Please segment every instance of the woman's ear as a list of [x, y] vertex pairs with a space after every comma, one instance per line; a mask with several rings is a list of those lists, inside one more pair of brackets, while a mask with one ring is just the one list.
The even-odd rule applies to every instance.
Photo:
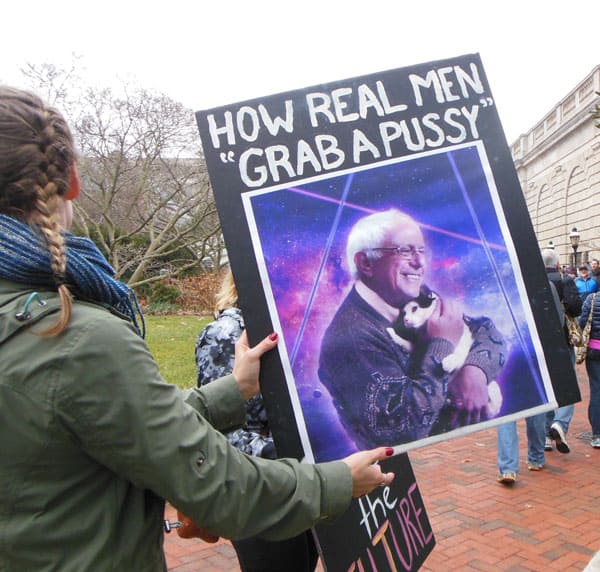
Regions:
[[74, 162], [71, 167], [71, 171], [68, 190], [63, 197], [66, 200], [73, 200], [79, 196], [81, 188], [80, 185], [80, 181], [76, 164]]

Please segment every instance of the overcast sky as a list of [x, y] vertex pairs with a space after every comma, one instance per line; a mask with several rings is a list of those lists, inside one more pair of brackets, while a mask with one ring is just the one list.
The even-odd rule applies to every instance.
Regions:
[[0, 80], [14, 85], [19, 82], [18, 70], [27, 62], [70, 66], [71, 54], [79, 55], [88, 79], [100, 86], [112, 85], [117, 78], [135, 80], [140, 86], [158, 90], [196, 111], [291, 89], [479, 51], [509, 144], [529, 129], [600, 63], [598, 0], [587, 0], [556, 4], [532, 0], [494, 2], [457, 0], [426, 1], [284, 0], [164, 0], [160, 2], [131, 0], [24, 2], [9, 0], [2, 7], [2, 32], [0, 36]]

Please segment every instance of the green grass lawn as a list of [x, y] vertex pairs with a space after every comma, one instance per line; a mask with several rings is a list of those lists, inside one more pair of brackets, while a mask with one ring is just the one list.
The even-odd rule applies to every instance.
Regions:
[[191, 315], [185, 315], [157, 316], [149, 315], [144, 317], [146, 322], [146, 341], [159, 367], [161, 374], [165, 380], [182, 388], [190, 387], [196, 385], [196, 369], [194, 351], [196, 338], [201, 330], [211, 319], [210, 317], [202, 317]]

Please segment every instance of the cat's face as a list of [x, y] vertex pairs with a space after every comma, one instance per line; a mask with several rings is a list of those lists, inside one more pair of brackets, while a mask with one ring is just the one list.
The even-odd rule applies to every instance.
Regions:
[[425, 324], [433, 312], [436, 302], [437, 297], [434, 297], [432, 303], [425, 307], [420, 306], [417, 301], [413, 300], [407, 303], [402, 309], [401, 313], [404, 326], [408, 328], [418, 328]]
[[404, 326], [410, 328], [418, 328], [426, 322], [432, 311], [431, 307], [429, 308], [421, 308], [414, 300], [405, 305], [402, 311]]

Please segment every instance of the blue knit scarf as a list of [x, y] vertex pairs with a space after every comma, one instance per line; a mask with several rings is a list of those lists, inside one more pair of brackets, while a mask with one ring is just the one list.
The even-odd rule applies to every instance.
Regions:
[[[65, 278], [70, 290], [78, 298], [108, 305], [130, 319], [142, 337], [145, 337], [145, 324], [137, 298], [131, 288], [125, 284], [114, 279], [114, 270], [91, 240], [65, 232], [66, 249], [67, 257]], [[0, 214], [0, 277], [9, 280], [34, 286], [41, 286], [55, 288], [56, 284], [52, 273], [50, 255], [43, 238], [29, 226], [9, 216]]]

